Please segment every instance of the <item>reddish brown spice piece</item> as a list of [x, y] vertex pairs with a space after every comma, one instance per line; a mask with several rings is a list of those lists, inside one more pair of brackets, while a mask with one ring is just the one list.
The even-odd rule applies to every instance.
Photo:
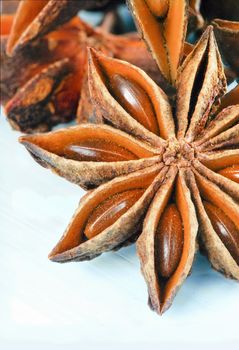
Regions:
[[105, 229], [112, 225], [118, 218], [128, 211], [137, 200], [143, 195], [144, 189], [134, 189], [115, 194], [115, 195], [105, 200], [97, 207], [94, 210], [89, 216], [84, 232], [85, 236], [89, 239], [97, 235]]
[[228, 178], [233, 181], [239, 183], [239, 165], [233, 165], [235, 166], [228, 167], [223, 169], [218, 172], [221, 175], [227, 178]]
[[219, 237], [230, 252], [233, 257], [237, 262], [238, 266], [239, 264], [239, 231], [238, 229], [228, 216], [219, 208], [212, 204], [208, 202], [203, 202], [204, 206], [208, 216], [216, 233], [217, 233]]
[[156, 134], [159, 134], [159, 131], [153, 106], [147, 93], [138, 84], [127, 79], [123, 77], [118, 74], [114, 74], [110, 79], [109, 84], [109, 88], [112, 94], [116, 99], [124, 108], [127, 112], [133, 116], [136, 120], [147, 128], [147, 129]]
[[157, 252], [156, 269], [158, 270], [160, 277], [169, 278], [173, 274], [177, 267], [181, 258], [183, 247], [183, 226], [181, 217], [179, 212], [175, 204], [169, 204], [164, 211], [160, 220], [156, 231], [155, 244], [155, 249]]
[[[4, 54], [5, 48], [4, 43], [1, 70], [1, 87], [4, 97], [4, 104], [7, 100], [5, 109], [9, 121], [14, 128], [25, 132], [46, 131], [56, 124], [69, 121], [78, 115], [78, 122], [84, 122], [88, 120], [96, 121], [97, 117], [90, 102], [87, 77], [87, 46], [94, 47], [113, 56], [133, 63], [140, 66], [150, 73], [159, 82], [161, 78], [155, 64], [143, 42], [136, 36], [123, 36], [110, 34], [100, 28], [92, 28], [78, 18], [74, 19], [56, 31], [49, 34], [36, 42], [16, 51], [13, 57], [8, 57]], [[19, 70], [19, 66], [25, 68]], [[39, 91], [44, 92], [39, 95]]]
[[81, 161], [87, 160], [85, 161], [104, 162], [111, 162], [116, 160], [119, 161], [124, 161], [138, 158], [131, 152], [123, 147], [120, 146], [113, 142], [105, 140], [99, 139], [88, 139], [81, 142], [77, 144], [68, 144], [64, 149], [62, 156], [71, 159]]

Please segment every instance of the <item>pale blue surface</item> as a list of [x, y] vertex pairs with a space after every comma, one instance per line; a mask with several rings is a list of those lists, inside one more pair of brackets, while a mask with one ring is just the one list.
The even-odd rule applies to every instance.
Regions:
[[205, 258], [198, 256], [191, 275], [179, 292], [171, 309], [162, 318], [150, 311], [146, 304], [147, 296], [146, 287], [139, 270], [139, 265], [134, 246], [123, 249], [116, 253], [108, 253], [90, 262], [80, 263], [58, 264], [48, 261], [47, 254], [57, 242], [69, 221], [84, 191], [36, 164], [25, 150], [17, 141], [19, 133], [12, 131], [2, 115], [0, 126], [0, 263], [0, 288], [1, 292], [0, 303], [0, 349], [79, 349], [78, 344], [83, 349], [122, 349], [144, 349], [148, 347], [158, 349], [160, 345], [165, 349], [174, 348], [180, 349], [203, 348], [210, 345], [211, 349], [221, 349], [227, 347], [234, 349], [238, 343], [238, 321], [239, 307], [238, 298], [239, 286], [236, 282], [226, 279], [211, 269]]

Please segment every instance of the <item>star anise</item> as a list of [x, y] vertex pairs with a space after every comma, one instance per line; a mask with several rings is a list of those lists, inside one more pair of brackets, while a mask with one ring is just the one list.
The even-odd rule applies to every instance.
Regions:
[[[23, 49], [17, 49], [15, 54], [9, 58], [4, 52], [6, 37], [2, 40], [1, 71], [1, 95], [4, 102], [8, 101], [5, 107], [8, 120], [14, 128], [24, 132], [47, 131], [54, 125], [71, 120], [78, 114], [79, 121], [94, 120], [92, 113], [92, 106], [89, 102], [89, 97], [87, 81], [87, 46], [94, 47], [113, 57], [126, 60], [139, 66], [150, 74], [156, 81], [160, 82], [157, 66], [147, 50], [144, 43], [136, 36], [130, 36], [114, 35], [106, 32], [104, 22], [102, 27], [94, 28], [85, 23], [80, 18], [76, 17], [56, 31], [49, 34], [33, 44], [29, 43]], [[9, 21], [9, 17], [5, 23], [7, 28]]]
[[158, 65], [160, 71], [165, 80], [173, 85], [174, 85], [177, 77], [178, 68], [182, 60], [185, 48], [184, 49], [188, 18], [187, 13], [187, 0], [162, 0], [158, 1], [150, 0], [128, 0], [127, 2], [138, 28], [141, 33]]
[[137, 239], [137, 248], [143, 274], [148, 287], [150, 305], [157, 313], [162, 313], [170, 306], [177, 291], [190, 272], [197, 248], [197, 242], [206, 253], [213, 267], [227, 276], [239, 280], [239, 104], [228, 106], [216, 114], [212, 111], [220, 110], [220, 99], [226, 91], [226, 82], [220, 57], [211, 26], [181, 66], [176, 82], [177, 90], [176, 107], [172, 109], [168, 97], [141, 69], [122, 61], [107, 57], [91, 49], [89, 68], [89, 81], [91, 94], [97, 110], [105, 124], [95, 125], [87, 124], [49, 133], [21, 137], [20, 141], [41, 165], [90, 191], [81, 200], [79, 206], [63, 236], [49, 256], [51, 260], [58, 262], [80, 261], [94, 258], [104, 252], [121, 247]]
[[[15, 20], [14, 19], [13, 29], [10, 36], [7, 47], [7, 53], [11, 55], [15, 51], [21, 49], [27, 45], [48, 33], [57, 27], [65, 23], [77, 14], [78, 10], [85, 10], [101, 8], [109, 4], [111, 0], [39, 0], [35, 1], [29, 0], [21, 0], [18, 9]], [[113, 3], [117, 5], [118, 1], [117, 0]]]
[[239, 36], [239, 4], [238, 0], [230, 0], [226, 1], [222, 0], [214, 1], [216, 0], [189, 0], [190, 10], [191, 17], [190, 15], [189, 27], [190, 31], [202, 28], [210, 22], [211, 22], [214, 27], [215, 34], [219, 47], [221, 53], [225, 61], [229, 66], [226, 71], [229, 82], [239, 76]]

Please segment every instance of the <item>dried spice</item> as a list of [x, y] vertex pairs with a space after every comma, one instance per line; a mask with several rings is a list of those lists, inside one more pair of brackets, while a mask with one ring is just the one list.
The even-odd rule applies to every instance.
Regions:
[[79, 206], [61, 239], [49, 256], [51, 260], [58, 262], [80, 261], [94, 258], [102, 253], [131, 243], [137, 239], [137, 249], [141, 264], [141, 268], [148, 287], [150, 307], [158, 313], [163, 313], [170, 306], [177, 291], [190, 272], [198, 243], [206, 253], [213, 267], [228, 277], [239, 279], [239, 191], [238, 176], [239, 154], [239, 104], [230, 105], [220, 111], [220, 100], [226, 91], [226, 81], [221, 60], [211, 26], [182, 64], [176, 81], [177, 93], [176, 106], [172, 109], [168, 97], [142, 70], [128, 63], [105, 56], [101, 53], [91, 50], [89, 69], [90, 92], [98, 113], [104, 123], [99, 125], [87, 124], [44, 134], [22, 136], [20, 141], [35, 159], [43, 166], [90, 191], [81, 200]]
[[109, 2], [109, 0], [90, 0], [92, 1], [84, 0], [39, 0], [35, 1], [29, 0], [22, 0], [19, 5], [7, 46], [7, 52], [9, 55], [16, 51], [20, 50], [31, 42], [35, 41], [38, 39], [69, 20], [76, 15], [79, 10], [100, 8], [106, 6]]
[[239, 2], [236, 0], [231, 0], [227, 1], [221, 0], [217, 1], [211, 0], [189, 0], [190, 9], [189, 32], [195, 31], [197, 29], [203, 29], [211, 20], [215, 31], [215, 35], [219, 46], [220, 52], [224, 60], [229, 66], [226, 71], [228, 82], [229, 82], [239, 77], [239, 62], [238, 58], [239, 52], [238, 48], [239, 36]]
[[183, 0], [169, 0], [155, 2], [150, 0], [130, 0], [128, 4], [134, 17], [139, 30], [142, 34], [142, 36], [147, 43], [153, 56], [156, 61], [163, 76], [167, 81], [174, 85], [177, 77], [177, 70], [183, 56], [183, 51], [187, 27], [187, 1]]
[[[2, 27], [1, 38], [1, 54], [0, 58], [1, 62], [1, 81], [0, 79], [1, 87], [1, 102], [5, 104], [10, 99], [11, 99], [21, 86], [28, 80], [56, 61], [60, 60], [65, 57], [67, 50], [72, 47], [72, 43], [76, 40], [74, 36], [74, 31], [80, 23], [74, 20], [65, 26], [59, 31], [46, 38], [40, 40], [36, 46], [29, 46], [12, 57], [8, 57], [6, 54], [6, 45], [9, 33], [14, 19], [14, 15], [2, 15], [1, 18]], [[66, 41], [70, 34], [73, 36], [72, 40]], [[59, 39], [61, 35], [61, 40]]]
[[[1, 89], [7, 92], [5, 100], [12, 97], [6, 107], [6, 112], [8, 119], [13, 127], [25, 132], [46, 131], [58, 123], [69, 121], [77, 116], [77, 122], [91, 122], [100, 121], [92, 106], [89, 95], [85, 62], [87, 61], [86, 46], [94, 47], [113, 57], [125, 60], [144, 69], [173, 99], [175, 91], [171, 85], [175, 83], [178, 66], [191, 49], [189, 44], [184, 42], [187, 22], [186, 0], [171, 1], [167, 6], [167, 10], [162, 18], [158, 18], [158, 4], [156, 10], [156, 18], [148, 6], [153, 6], [154, 2], [146, 2], [142, 0], [138, 2], [131, 1], [130, 5], [140, 25], [159, 66], [160, 70], [146, 49], [144, 43], [135, 36], [124, 37], [107, 34], [100, 28], [94, 29], [82, 23], [77, 23], [75, 19], [70, 22], [59, 30], [48, 35], [40, 40], [21, 39], [21, 30], [16, 32], [13, 27], [8, 42], [15, 42], [14, 47], [16, 52], [12, 59], [3, 56]], [[51, 75], [51, 89], [49, 89], [49, 82], [47, 78], [47, 92], [37, 96], [40, 87], [41, 93], [45, 82], [45, 77]], [[26, 62], [19, 65], [27, 68], [14, 79], [18, 63], [22, 63], [24, 57]], [[34, 60], [34, 52], [38, 52], [41, 45], [47, 48], [45, 53]], [[20, 23], [24, 17], [24, 6], [18, 10], [16, 17]], [[147, 16], [157, 24], [150, 30], [146, 24]], [[172, 25], [176, 10], [180, 13], [177, 25]], [[45, 57], [50, 57], [52, 65], [47, 68], [44, 64]], [[29, 28], [35, 20], [26, 16]], [[45, 6], [38, 16], [46, 16]], [[160, 39], [160, 44], [154, 44], [155, 36]], [[80, 96], [80, 102], [76, 113], [76, 105]], [[63, 58], [67, 58], [70, 60], [58, 63]], [[181, 29], [178, 41], [178, 25]], [[55, 62], [60, 65], [61, 69], [55, 67]], [[37, 74], [33, 77], [32, 66]], [[146, 10], [141, 12], [142, 4]], [[22, 86], [22, 81], [29, 81]], [[33, 64], [28, 65], [28, 59]], [[44, 65], [44, 71], [40, 69]], [[176, 39], [177, 45], [173, 44]], [[26, 2], [25, 6], [30, 6]], [[10, 65], [11, 69], [7, 69]]]
[[43, 38], [33, 45], [28, 45], [22, 50], [17, 51], [15, 55], [9, 58], [3, 53], [1, 60], [1, 90], [5, 101], [9, 101], [5, 107], [8, 120], [14, 128], [24, 132], [47, 131], [54, 125], [71, 120], [78, 114], [79, 121], [89, 120], [91, 115], [91, 121], [95, 121], [89, 97], [87, 78], [87, 46], [94, 47], [114, 57], [126, 60], [143, 68], [160, 83], [160, 77], [155, 63], [148, 52], [143, 42], [136, 36], [121, 36], [108, 33], [100, 27], [94, 29], [78, 18], [74, 18], [63, 27]]

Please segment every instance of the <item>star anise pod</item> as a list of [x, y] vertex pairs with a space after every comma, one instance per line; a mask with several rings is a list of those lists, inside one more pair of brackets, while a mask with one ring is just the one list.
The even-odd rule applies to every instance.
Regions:
[[148, 287], [150, 305], [157, 313], [162, 313], [170, 306], [177, 291], [191, 270], [198, 242], [207, 255], [213, 267], [227, 276], [239, 280], [239, 104], [228, 106], [216, 115], [213, 111], [220, 108], [220, 99], [226, 91], [226, 82], [220, 57], [211, 26], [181, 66], [177, 79], [177, 104], [172, 110], [168, 97], [141, 69], [125, 62], [107, 57], [91, 49], [89, 69], [89, 81], [92, 98], [98, 111], [105, 123], [100, 125], [87, 124], [44, 134], [24, 136], [19, 139], [36, 161], [45, 167], [90, 191], [81, 200], [79, 206], [63, 236], [49, 256], [51, 260], [58, 262], [80, 261], [94, 258], [102, 253], [130, 243], [138, 237], [137, 248], [143, 274]]
[[137, 26], [148, 46], [152, 54], [158, 65], [160, 71], [162, 75], [170, 84], [174, 85], [177, 77], [178, 68], [182, 60], [184, 53], [185, 35], [186, 37], [188, 15], [187, 12], [187, 0], [162, 0], [158, 1], [150, 0], [128, 0], [127, 2], [134, 18]]
[[[21, 49], [27, 45], [48, 33], [57, 27], [65, 23], [77, 14], [79, 10], [99, 9], [110, 3], [110, 0], [39, 0], [35, 1], [29, 0], [21, 0], [18, 9], [11, 34], [7, 46], [7, 53], [11, 55], [15, 51]], [[118, 2], [117, 0], [113, 2], [116, 6]]]
[[87, 81], [87, 46], [94, 47], [111, 56], [126, 60], [141, 67], [160, 83], [160, 77], [156, 64], [142, 41], [136, 36], [114, 35], [106, 32], [104, 22], [102, 27], [94, 28], [84, 22], [76, 17], [56, 31], [49, 34], [31, 45], [26, 46], [9, 58], [4, 52], [6, 37], [2, 41], [3, 48], [1, 59], [1, 94], [4, 102], [8, 102], [5, 107], [8, 120], [14, 128], [24, 132], [47, 131], [54, 125], [71, 120], [76, 117], [78, 106], [78, 117], [79, 121], [89, 120], [94, 121], [92, 106], [89, 102], [89, 97]]
[[216, 0], [189, 0], [191, 18], [189, 21], [189, 30], [201, 29], [209, 23], [210, 21], [214, 27], [215, 34], [219, 47], [221, 53], [225, 61], [231, 68], [226, 70], [227, 76], [229, 82], [234, 79], [239, 77], [239, 44], [239, 0], [230, 0], [226, 1], [222, 0], [214, 1]]

